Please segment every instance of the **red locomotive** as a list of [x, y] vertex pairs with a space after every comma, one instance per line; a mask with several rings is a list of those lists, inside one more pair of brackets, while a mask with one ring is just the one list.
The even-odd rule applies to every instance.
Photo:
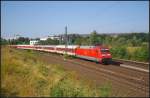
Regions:
[[42, 51], [53, 52], [62, 54], [67, 53], [69, 55], [73, 55], [77, 57], [82, 58], [89, 60], [96, 61], [96, 62], [105, 63], [105, 64], [110, 62], [112, 57], [110, 51], [109, 53], [109, 48], [102, 46], [82, 46], [72, 45], [68, 45], [66, 48], [65, 45], [17, 45], [13, 46], [13, 47], [21, 49], [29, 49]]
[[109, 63], [111, 61], [111, 57], [112, 58], [108, 48], [107, 47], [99, 46], [82, 46], [78, 48], [77, 47], [75, 53], [77, 57], [83, 58], [94, 61], [102, 63]]

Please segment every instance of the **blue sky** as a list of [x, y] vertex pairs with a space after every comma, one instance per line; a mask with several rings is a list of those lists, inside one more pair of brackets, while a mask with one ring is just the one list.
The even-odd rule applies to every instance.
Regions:
[[148, 32], [149, 30], [149, 6], [148, 1], [4, 1], [2, 2], [1, 3], [1, 33], [2, 37], [6, 38], [13, 37], [15, 33], [16, 34], [20, 34], [21, 36], [33, 38], [38, 37], [44, 37], [50, 35], [55, 35], [64, 33], [66, 24], [68, 27], [68, 33], [88, 34], [94, 30], [95, 30], [99, 33], [112, 33], [133, 32]]

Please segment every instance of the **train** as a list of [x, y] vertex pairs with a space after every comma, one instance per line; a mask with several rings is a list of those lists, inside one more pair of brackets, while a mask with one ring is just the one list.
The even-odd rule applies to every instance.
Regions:
[[84, 59], [94, 61], [98, 63], [108, 64], [111, 63], [112, 59], [112, 56], [109, 50], [111, 50], [108, 47], [100, 45], [98, 46], [87, 46], [71, 45], [66, 45], [68, 46], [62, 45], [12, 45], [12, 47], [20, 49], [28, 49], [42, 51], [48, 52], [61, 54], [65, 54], [73, 56]]

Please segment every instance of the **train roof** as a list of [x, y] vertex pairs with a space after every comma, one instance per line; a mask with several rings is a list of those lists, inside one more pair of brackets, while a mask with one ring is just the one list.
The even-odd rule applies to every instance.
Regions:
[[36, 46], [47, 47], [56, 47], [56, 45], [34, 45]]
[[79, 46], [79, 48], [85, 48], [83, 49], [94, 48], [101, 48], [108, 49], [108, 47], [100, 45], [101, 46]]
[[[67, 44], [67, 48], [77, 48], [79, 46], [77, 45], [68, 45]], [[60, 48], [65, 48], [66, 46], [64, 45], [58, 45], [55, 47]]]
[[95, 48], [95, 46], [79, 46], [79, 48]]
[[[82, 48], [86, 49], [91, 48], [96, 48], [107, 49], [109, 48], [103, 45], [91, 46], [83, 45], [85, 46], [73, 45], [67, 45], [67, 48]], [[39, 47], [37, 46], [42, 47], [52, 47], [61, 48], [65, 48], [65, 45], [15, 45], [18, 46], [32, 46]]]

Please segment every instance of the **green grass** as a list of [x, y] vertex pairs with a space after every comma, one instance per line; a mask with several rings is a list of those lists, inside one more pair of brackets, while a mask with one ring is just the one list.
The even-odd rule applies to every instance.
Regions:
[[138, 49], [142, 48], [140, 47], [127, 47], [127, 51], [131, 54]]
[[76, 72], [64, 70], [62, 66], [61, 65], [57, 65], [47, 64], [40, 59], [40, 58], [35, 51], [29, 50], [24, 51], [24, 50], [11, 49], [11, 48], [4, 46], [6, 47], [2, 47], [1, 52], [1, 81], [1, 96], [34, 96], [32, 97], [37, 96], [47, 97], [52, 96], [56, 97], [61, 96], [70, 96], [68, 97], [83, 96], [87, 97], [90, 96], [109, 96], [110, 94], [111, 88], [112, 87], [107, 84], [101, 87], [97, 87], [94, 83], [89, 80], [81, 80], [76, 73]]

